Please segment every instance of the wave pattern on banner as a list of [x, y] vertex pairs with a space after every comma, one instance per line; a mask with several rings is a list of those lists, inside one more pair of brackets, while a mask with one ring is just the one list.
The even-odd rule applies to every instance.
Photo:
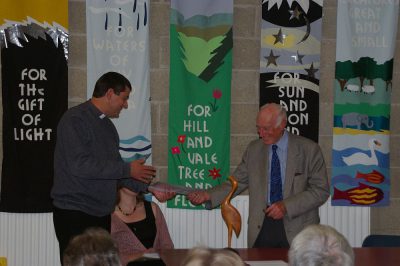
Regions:
[[[390, 201], [390, 152], [389, 148], [390, 130], [390, 114], [392, 83], [393, 59], [397, 28], [398, 10], [398, 1], [385, 3], [346, 1], [338, 1], [337, 36], [343, 36], [337, 39], [336, 64], [334, 87], [335, 92], [333, 130], [332, 171], [331, 189], [333, 206], [387, 206]], [[358, 14], [367, 14], [363, 12], [368, 12], [368, 17]], [[385, 42], [385, 50], [381, 45]]]
[[[103, 1], [89, 0], [86, 2], [87, 30], [87, 71], [88, 75], [87, 82], [87, 98], [91, 97], [96, 80], [104, 73], [110, 71], [119, 72], [128, 78], [132, 85], [132, 89], [128, 103], [128, 108], [121, 113], [119, 118], [112, 120], [116, 127], [120, 137], [121, 156], [127, 161], [151, 155], [151, 125], [149, 79], [149, 0], [122, 1], [114, 0]], [[150, 158], [148, 163], [152, 163]]]

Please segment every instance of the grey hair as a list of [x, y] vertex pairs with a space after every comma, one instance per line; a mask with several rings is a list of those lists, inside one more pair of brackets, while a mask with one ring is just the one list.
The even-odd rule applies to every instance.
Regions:
[[121, 264], [118, 252], [118, 248], [107, 231], [101, 228], [89, 228], [82, 234], [74, 237], [70, 242], [63, 255], [63, 265], [66, 266], [121, 266]]
[[278, 115], [276, 119], [276, 123], [275, 127], [278, 127], [282, 122], [283, 121], [287, 121], [287, 112], [285, 108], [281, 105], [277, 103], [266, 103], [260, 107], [260, 111], [267, 108], [272, 108], [272, 109], [277, 111]]
[[294, 238], [289, 251], [289, 266], [354, 266], [354, 253], [352, 248], [345, 237], [332, 227], [327, 225], [310, 225], [303, 230]]
[[212, 249], [204, 247], [196, 247], [191, 249], [180, 266], [245, 266], [244, 262], [238, 254], [231, 250], [227, 249]]

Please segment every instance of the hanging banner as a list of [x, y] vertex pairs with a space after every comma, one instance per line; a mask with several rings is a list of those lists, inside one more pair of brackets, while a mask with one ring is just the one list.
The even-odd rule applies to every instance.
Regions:
[[300, 1], [262, 0], [261, 40], [260, 67], [260, 106], [270, 102], [278, 103], [286, 108], [288, 117], [287, 131], [312, 139], [317, 142], [319, 129], [319, 101], [320, 57], [322, 12], [323, 0]]
[[[150, 106], [149, 69], [149, 0], [120, 1], [116, 0], [107, 0], [103, 1], [93, 0], [86, 0], [87, 39], [87, 97], [91, 98], [95, 84], [99, 77], [107, 72], [112, 71], [122, 73], [131, 83], [132, 89], [128, 103], [128, 109], [122, 111], [118, 119], [112, 119], [120, 136], [120, 151], [122, 158], [126, 161], [131, 161], [151, 154], [151, 119]], [[151, 164], [151, 156], [146, 162]]]
[[0, 4], [0, 32], [3, 120], [2, 128], [3, 140], [3, 153], [1, 187], [0, 211], [7, 212], [52, 212], [52, 201], [50, 197], [50, 192], [53, 182], [53, 156], [58, 121], [67, 108], [68, 94], [68, 70], [67, 66], [68, 52], [68, 0], [56, 1], [47, 0], [37, 1], [23, 0], [19, 1], [11, 0], [3, 0]]
[[[168, 154], [168, 183], [192, 188], [207, 189], [223, 182], [229, 174], [230, 134], [230, 103], [231, 95], [230, 90], [232, 67], [232, 44], [233, 0], [171, 0], [170, 41], [170, 80]], [[170, 200], [167, 206], [173, 208], [204, 208], [200, 206], [194, 206], [182, 195], [177, 195], [174, 199]]]
[[390, 198], [390, 157], [389, 149], [390, 127], [390, 112], [392, 85], [393, 61], [396, 38], [399, 1], [372, 1], [340, 0], [338, 3], [337, 22], [337, 39], [336, 57], [334, 115], [331, 192], [332, 192], [332, 206], [388, 206]]

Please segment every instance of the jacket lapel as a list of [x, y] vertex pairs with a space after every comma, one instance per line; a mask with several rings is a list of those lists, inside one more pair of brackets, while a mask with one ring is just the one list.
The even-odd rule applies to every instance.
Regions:
[[293, 182], [296, 169], [296, 163], [298, 162], [299, 158], [298, 159], [299, 153], [298, 146], [291, 135], [292, 134], [288, 134], [288, 143], [287, 160], [286, 165], [285, 180], [283, 193], [283, 197], [285, 198], [289, 195], [291, 186], [292, 187]]
[[[266, 145], [262, 143], [261, 153], [260, 155], [260, 159], [259, 163], [262, 164], [259, 166], [260, 172], [261, 170], [260, 176], [262, 177], [259, 184], [262, 191], [262, 194], [260, 195], [268, 195], [267, 191], [269, 190], [268, 185], [267, 179], [269, 176], [268, 170], [269, 166], [268, 153], [269, 148], [268, 150], [269, 145]], [[267, 200], [266, 197], [265, 200]]]

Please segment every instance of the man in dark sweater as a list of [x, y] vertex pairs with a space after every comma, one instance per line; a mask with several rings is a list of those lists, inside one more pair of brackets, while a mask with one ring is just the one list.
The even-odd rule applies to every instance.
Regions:
[[130, 162], [123, 162], [119, 152], [119, 138], [116, 128], [109, 118], [117, 118], [123, 108], [127, 108], [129, 95], [132, 89], [129, 80], [119, 73], [109, 72], [99, 78], [95, 85], [93, 97], [86, 102], [69, 109], [60, 120], [57, 130], [57, 139], [54, 157], [54, 183], [51, 193], [54, 207], [53, 220], [56, 234], [60, 247], [60, 259], [70, 239], [74, 236], [82, 233], [88, 227], [101, 227], [110, 232], [111, 219], [110, 215], [114, 209], [116, 198], [116, 185], [118, 180], [122, 178], [132, 178], [137, 181], [138, 190], [145, 191], [156, 172], [154, 167], [146, 165], [143, 159]]

